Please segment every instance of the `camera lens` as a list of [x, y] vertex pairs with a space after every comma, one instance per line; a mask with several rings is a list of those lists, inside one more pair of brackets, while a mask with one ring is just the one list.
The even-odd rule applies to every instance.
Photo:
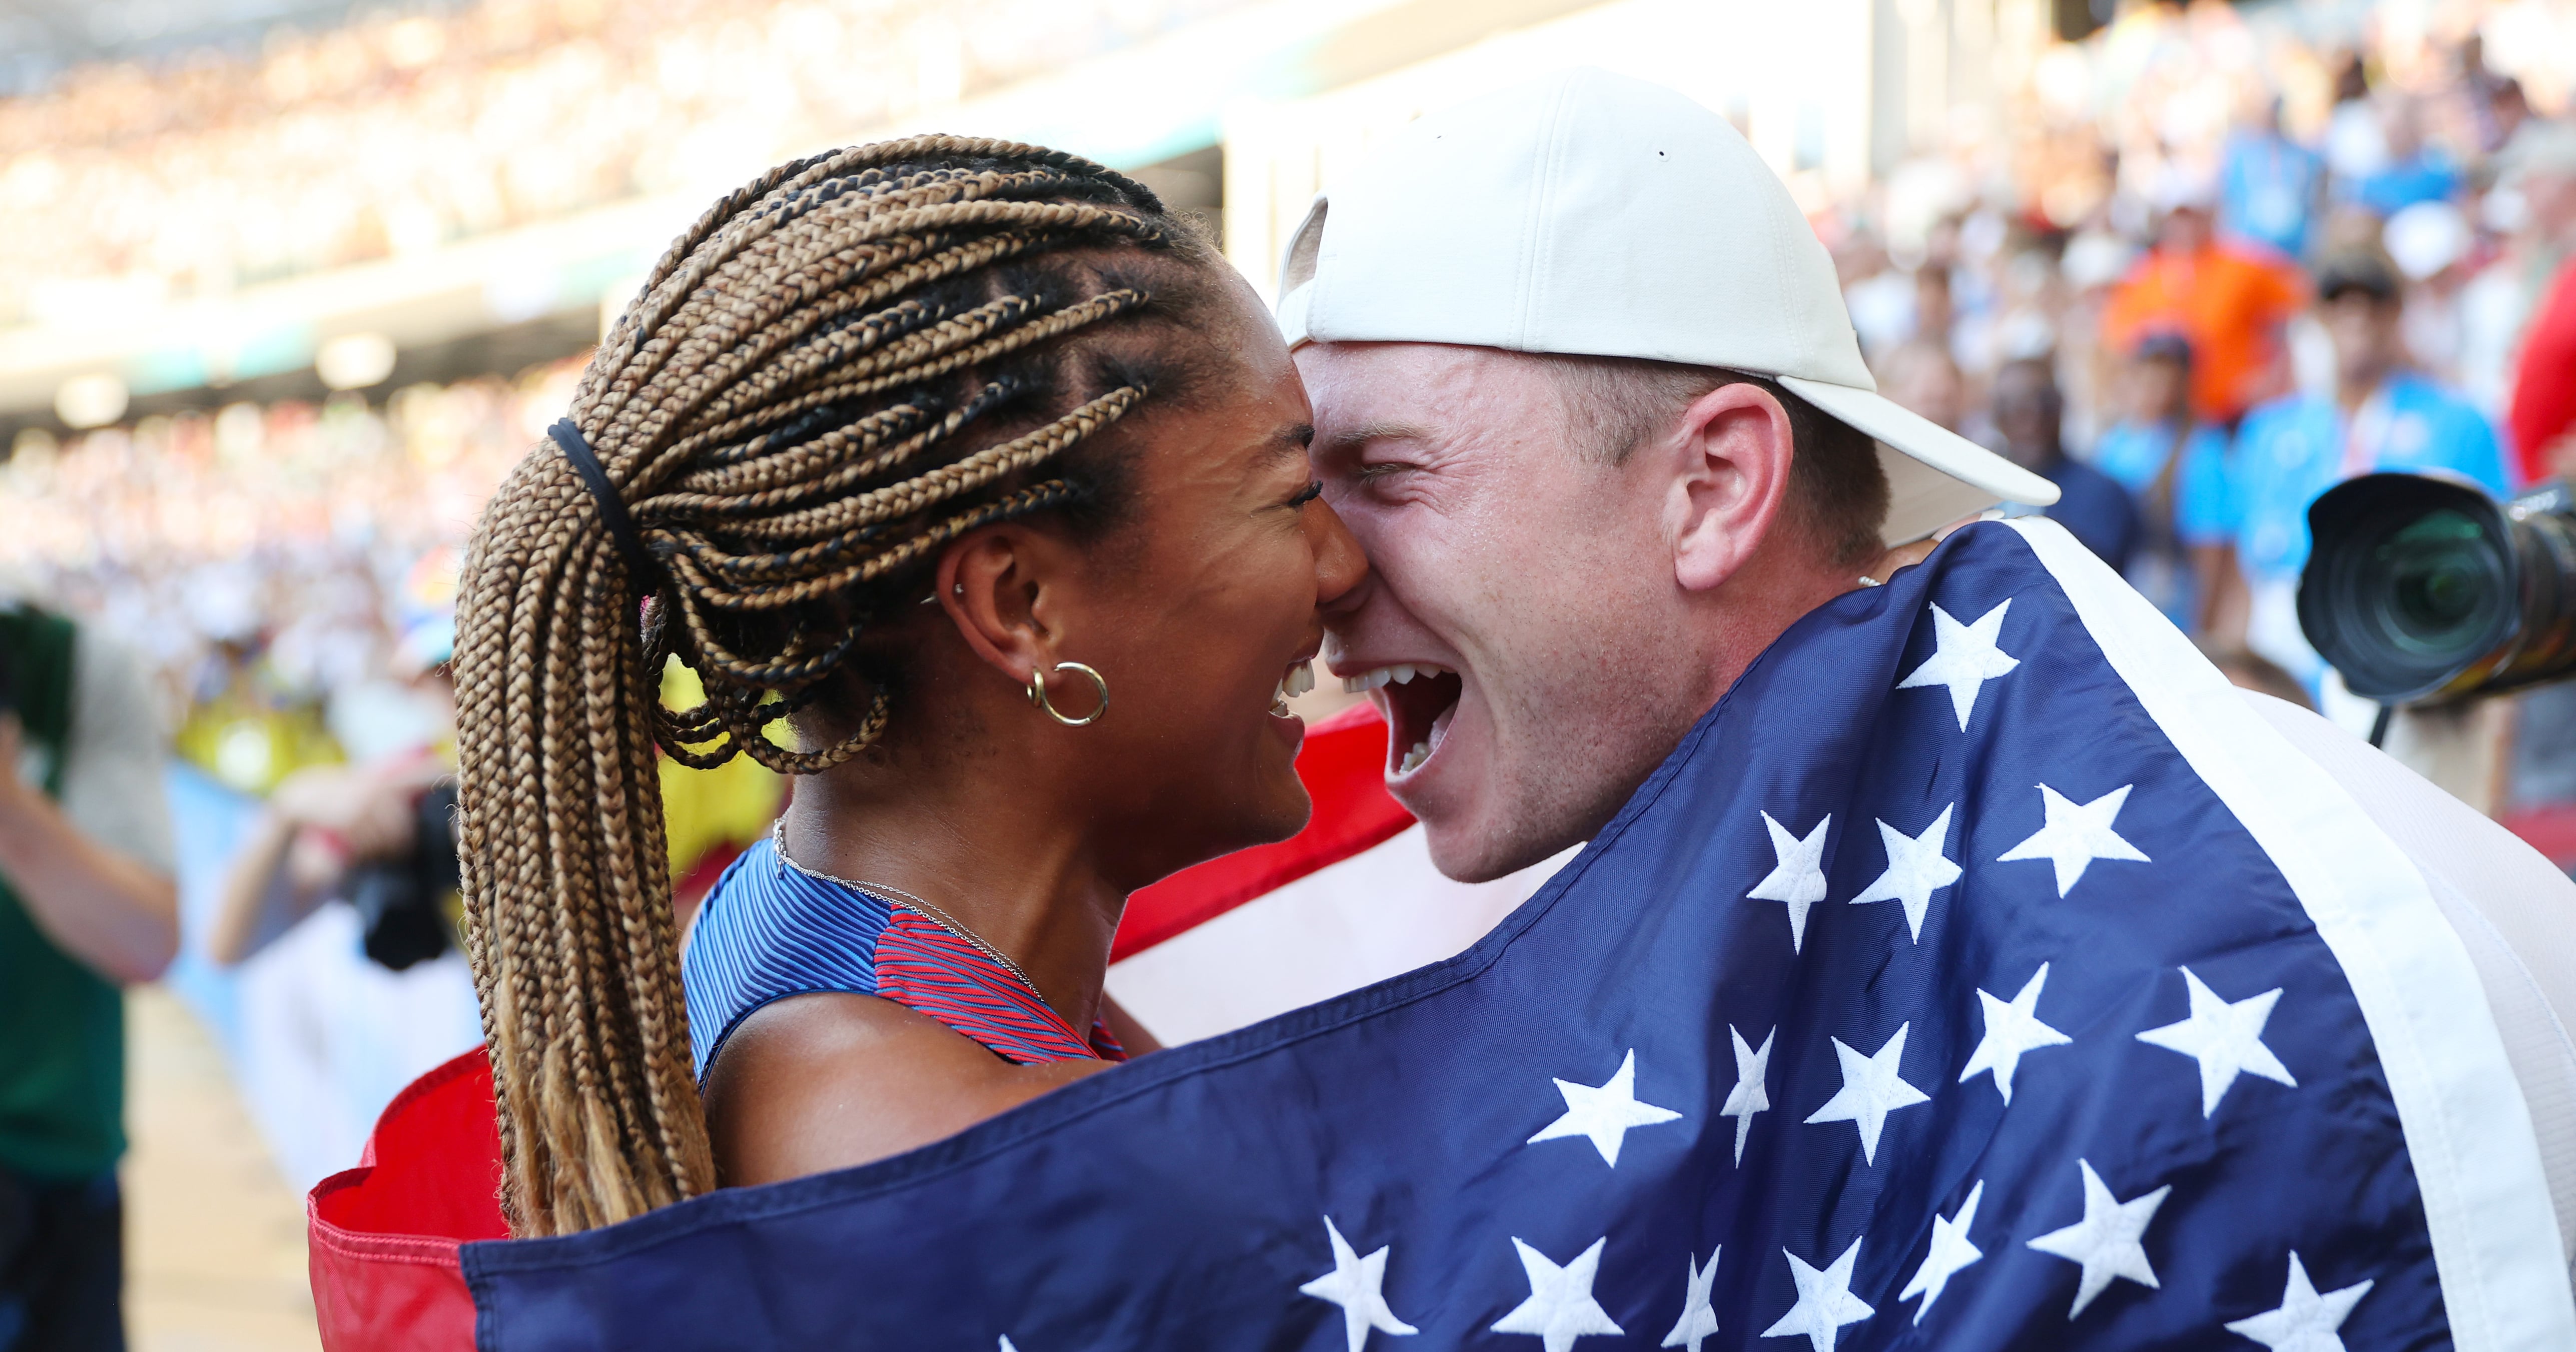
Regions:
[[2576, 670], [2576, 525], [2565, 485], [2549, 485], [2502, 507], [2466, 483], [2418, 475], [2382, 474], [2359, 477], [2324, 493], [2309, 510], [2314, 547], [2297, 598], [2302, 628], [2355, 694], [2391, 703], [2433, 702], [2468, 698], [2561, 677]]
[[2445, 660], [2476, 653], [2474, 645], [2506, 609], [2511, 585], [2500, 558], [2489, 548], [2478, 522], [2459, 511], [2435, 510], [2395, 530], [2371, 554], [2370, 570], [2380, 585], [2364, 584], [2363, 595], [2373, 603], [2372, 625], [2392, 648], [2410, 655]]

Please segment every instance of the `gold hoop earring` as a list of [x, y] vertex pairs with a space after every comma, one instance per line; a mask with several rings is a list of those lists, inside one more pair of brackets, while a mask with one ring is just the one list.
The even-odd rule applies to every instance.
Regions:
[[1059, 662], [1054, 669], [1057, 673], [1074, 672], [1087, 677], [1096, 687], [1100, 704], [1090, 715], [1079, 718], [1071, 718], [1052, 707], [1042, 673], [1033, 670], [1027, 689], [1031, 703], [1062, 725], [1069, 727], [1083, 727], [1098, 721], [1105, 713], [1109, 704], [1109, 691], [1104, 677], [1094, 668], [1078, 662]]

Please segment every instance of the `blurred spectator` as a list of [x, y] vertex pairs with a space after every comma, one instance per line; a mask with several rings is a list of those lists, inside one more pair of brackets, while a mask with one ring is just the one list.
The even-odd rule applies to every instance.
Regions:
[[2227, 438], [2221, 429], [2194, 420], [2189, 405], [2191, 354], [2188, 342], [2177, 334], [2155, 333], [2141, 339], [2126, 368], [2124, 415], [2097, 440], [2090, 462], [2128, 491], [2139, 518], [2138, 542], [2124, 572], [2132, 584], [2189, 635], [2222, 634], [2221, 614], [2233, 599], [2225, 555], [2235, 526], [2228, 480]]
[[2115, 569], [2127, 567], [2137, 538], [2138, 518], [2127, 491], [2106, 474], [2067, 455], [2062, 444], [2063, 400], [2051, 368], [2045, 360], [2024, 358], [2005, 363], [1995, 376], [1992, 417], [2005, 454], [2014, 462], [2050, 480], [2060, 489], [2060, 499], [2044, 511]]
[[0, 1344], [12, 1348], [121, 1350], [122, 1208], [115, 1166], [125, 1150], [123, 985], [156, 978], [173, 958], [178, 942], [171, 825], [163, 792], [160, 727], [141, 665], [118, 644], [19, 598], [0, 612], [0, 1049], [0, 1247]]
[[2466, 313], [2460, 298], [2476, 260], [2471, 253], [2476, 243], [2469, 222], [2455, 205], [2447, 200], [2420, 202], [2400, 210], [2386, 222], [2382, 235], [2383, 246], [2397, 267], [2404, 289], [2404, 340], [2410, 356], [2422, 370], [2448, 383], [2456, 384], [2466, 340]]
[[189, 712], [174, 738], [177, 752], [231, 788], [263, 796], [301, 768], [340, 762], [342, 754], [326, 727], [318, 692], [295, 689], [268, 659], [267, 645], [252, 636], [220, 639], [193, 675]]
[[1967, 410], [1967, 393], [1964, 379], [1946, 344], [1936, 336], [1924, 336], [1901, 345], [1881, 362], [1878, 376], [1882, 392], [1892, 401], [1948, 430], [1962, 432]]
[[2525, 334], [2513, 390], [2509, 421], [2524, 481], [2576, 476], [2576, 258], [2562, 265], [2555, 282]]
[[1914, 286], [1910, 276], [1892, 265], [1886, 249], [1873, 236], [1856, 233], [1836, 259], [1843, 273], [1845, 304], [1866, 358], [1877, 363], [1915, 334], [1917, 322]]
[[2501, 498], [2507, 487], [2498, 439], [2487, 421], [2466, 399], [2406, 368], [2397, 272], [2383, 255], [2357, 253], [2331, 256], [2320, 262], [2317, 281], [2320, 316], [2336, 354], [2336, 388], [2331, 398], [2297, 394], [2257, 409], [2243, 422], [2234, 467], [2238, 529], [2236, 553], [2251, 595], [2248, 645], [2313, 688], [2324, 668], [2299, 628], [2295, 600], [2298, 577], [2310, 551], [2305, 509], [2328, 488], [2355, 475], [2381, 471], [2438, 472], [2462, 477]]
[[2227, 233], [2267, 245], [2294, 259], [2307, 255], [2325, 184], [2323, 161], [2317, 154], [2291, 140], [2282, 129], [2280, 99], [2266, 99], [2260, 119], [2231, 138], [2224, 152], [2218, 224]]
[[2348, 200], [2384, 219], [2418, 203], [2445, 202], [2461, 187], [2461, 174], [2450, 156], [2424, 137], [2419, 106], [2412, 99], [2399, 97], [2388, 100], [2383, 109], [2385, 155], [2379, 167], [2348, 182]]
[[2389, 159], [2383, 121], [2371, 101], [2371, 91], [2362, 54], [2348, 50], [2339, 56], [2333, 81], [2333, 105], [2324, 142], [2326, 168], [2339, 180], [2356, 181], [2380, 170]]
[[[2538, 310], [2562, 264], [2576, 251], [2576, 123], [2537, 120], [2525, 123], [2497, 158], [2499, 177], [2486, 202], [2492, 223], [2510, 232], [2501, 254], [2463, 288], [2460, 378], [2471, 396], [2483, 407], [2500, 414], [2514, 396], [2514, 370], [2525, 330]], [[2528, 444], [2517, 444], [2527, 475], [2540, 472]]]
[[2497, 82], [2484, 101], [2485, 114], [2478, 122], [2478, 143], [2482, 152], [2492, 155], [2508, 144], [2533, 114], [2526, 94], [2519, 80], [2506, 78]]
[[2301, 303], [2303, 287], [2293, 268], [2214, 239], [2207, 202], [2187, 195], [2173, 202], [2162, 220], [2154, 250], [2138, 261], [2113, 293], [2103, 316], [2103, 341], [2115, 349], [2126, 350], [2150, 330], [2178, 331], [2188, 339], [2194, 354], [2192, 406], [2197, 419], [2230, 426], [2250, 404], [2281, 386], [2280, 328]]
[[454, 944], [457, 879], [452, 827], [454, 690], [445, 669], [454, 645], [451, 619], [410, 650], [408, 694], [424, 716], [412, 720], [412, 735], [389, 738], [360, 766], [316, 765], [283, 776], [229, 870], [220, 909], [208, 933], [207, 954], [219, 964], [234, 965], [286, 931], [326, 900], [346, 900], [358, 908], [366, 957], [393, 971], [439, 956]]

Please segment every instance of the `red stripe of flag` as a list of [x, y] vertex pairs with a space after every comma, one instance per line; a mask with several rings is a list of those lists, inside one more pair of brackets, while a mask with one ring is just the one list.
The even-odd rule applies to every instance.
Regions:
[[1297, 836], [1279, 843], [1251, 848], [1187, 869], [1132, 895], [1113, 944], [1112, 962], [1153, 947], [1271, 891], [1376, 846], [1409, 827], [1414, 820], [1383, 787], [1388, 733], [1372, 707], [1364, 704], [1327, 719], [1309, 729], [1295, 766], [1315, 806], [1311, 820]]

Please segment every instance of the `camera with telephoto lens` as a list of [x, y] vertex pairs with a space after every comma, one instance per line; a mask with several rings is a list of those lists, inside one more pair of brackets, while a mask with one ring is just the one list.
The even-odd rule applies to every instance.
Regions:
[[348, 883], [349, 899], [360, 918], [364, 955], [378, 964], [396, 972], [438, 956], [454, 944], [452, 913], [461, 886], [454, 818], [458, 799], [453, 779], [446, 779], [419, 797], [414, 806], [414, 828], [408, 848], [390, 858], [373, 861], [353, 870]]
[[2551, 481], [2501, 504], [2465, 482], [2423, 475], [2383, 473], [2354, 478], [2324, 493], [2308, 510], [2313, 546], [2298, 592], [2299, 621], [2311, 645], [2337, 669], [2351, 692], [2390, 705], [2447, 705], [2576, 675], [2576, 502], [2566, 481]]

